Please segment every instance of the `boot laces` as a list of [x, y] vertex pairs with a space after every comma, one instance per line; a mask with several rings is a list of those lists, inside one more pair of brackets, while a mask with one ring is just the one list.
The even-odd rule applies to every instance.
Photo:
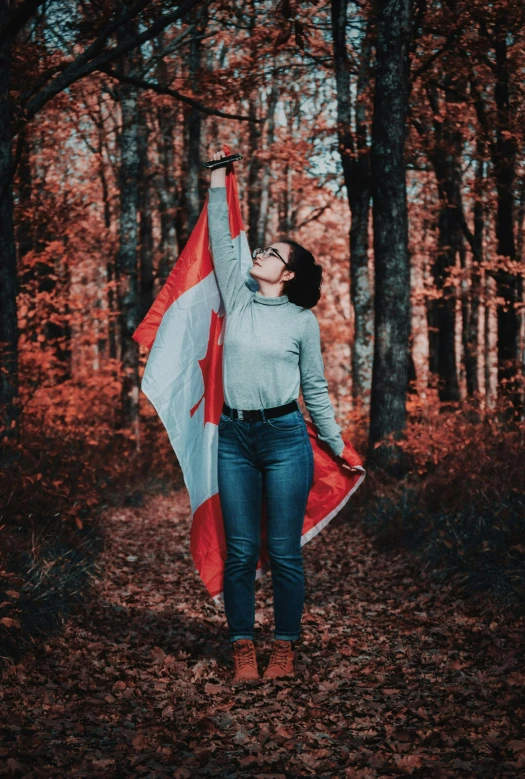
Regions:
[[253, 665], [253, 649], [251, 644], [236, 644], [236, 657], [238, 658], [239, 668], [241, 668], [245, 665]]
[[274, 643], [272, 652], [271, 663], [278, 665], [284, 669], [287, 663], [288, 658], [291, 645], [287, 644], [280, 644]]

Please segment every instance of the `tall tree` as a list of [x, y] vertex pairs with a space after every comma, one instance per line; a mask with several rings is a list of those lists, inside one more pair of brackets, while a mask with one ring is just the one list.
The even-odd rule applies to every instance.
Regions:
[[463, 103], [460, 90], [459, 97], [454, 73], [446, 73], [443, 85], [443, 97], [441, 101], [436, 83], [430, 83], [426, 89], [432, 113], [434, 134], [429, 153], [436, 177], [439, 200], [438, 231], [438, 247], [436, 260], [432, 265], [432, 273], [439, 296], [429, 302], [429, 317], [431, 350], [430, 368], [438, 377], [439, 400], [457, 402], [460, 398], [458, 375], [458, 361], [455, 344], [456, 300], [455, 287], [449, 274], [455, 267], [463, 245], [462, 164], [463, 140], [461, 125], [458, 116], [458, 105]]
[[[120, 424], [125, 427], [137, 422], [139, 411], [138, 349], [132, 339], [132, 335], [138, 325], [140, 309], [138, 255], [138, 220], [139, 195], [138, 176], [140, 166], [139, 155], [139, 120], [137, 103], [138, 91], [134, 85], [124, 82], [118, 85], [118, 91], [121, 110], [121, 128], [118, 139], [119, 143], [120, 159], [118, 181], [120, 201], [119, 246], [117, 261], [119, 282], [117, 287], [119, 305], [122, 372]], [[123, 55], [119, 67], [123, 75], [133, 74], [134, 66], [139, 61], [136, 53], [130, 52]], [[119, 42], [125, 39], [133, 34], [135, 22], [131, 20], [118, 31]]]
[[[270, 207], [272, 174], [271, 160], [266, 158], [262, 164], [262, 171], [260, 177], [260, 196], [258, 217], [254, 224], [255, 231], [253, 237], [250, 231], [253, 246], [266, 246], [266, 234]], [[275, 132], [275, 114], [279, 95], [276, 64], [274, 58], [271, 87], [267, 97], [265, 116], [266, 133], [265, 150], [269, 150], [274, 142]], [[261, 127], [261, 141], [264, 137], [264, 131]]]
[[[155, 188], [158, 199], [158, 207], [160, 219], [160, 232], [159, 261], [157, 273], [158, 288], [162, 288], [179, 254], [179, 234], [177, 216], [180, 212], [180, 190], [177, 186], [177, 181], [175, 163], [175, 155], [176, 149], [175, 140], [178, 117], [176, 104], [164, 101], [157, 107], [158, 137], [159, 177]], [[154, 49], [158, 59], [156, 78], [157, 83], [168, 84], [168, 74], [165, 60], [160, 55], [164, 45], [164, 40], [161, 34], [158, 39], [154, 41]]]
[[464, 221], [463, 227], [471, 248], [472, 256], [469, 275], [470, 279], [470, 286], [462, 301], [463, 329], [462, 333], [466, 376], [467, 396], [472, 397], [479, 393], [479, 364], [480, 358], [478, 345], [479, 339], [479, 316], [482, 292], [482, 279], [481, 270], [483, 259], [483, 238], [485, 223], [483, 193], [484, 195], [485, 146], [479, 135], [476, 140], [476, 165], [474, 185], [473, 223], [474, 228], [472, 233]]
[[337, 127], [338, 145], [351, 215], [350, 242], [350, 288], [355, 322], [352, 355], [352, 394], [355, 400], [363, 400], [366, 408], [369, 404], [370, 398], [373, 347], [373, 304], [368, 265], [370, 193], [370, 157], [367, 104], [370, 88], [371, 59], [373, 28], [373, 15], [370, 11], [360, 43], [355, 84], [351, 84], [351, 65], [347, 47], [347, 14], [348, 0], [331, 0], [332, 35], [337, 101]]
[[[186, 180], [184, 190], [183, 205], [185, 213], [185, 218], [182, 230], [181, 240], [185, 243], [198, 220], [205, 196], [206, 179], [203, 173], [201, 152], [202, 144], [203, 116], [197, 106], [185, 107], [184, 115], [185, 119], [184, 127], [185, 135], [185, 168]], [[190, 35], [190, 50], [187, 62], [188, 74], [194, 89], [198, 90], [200, 77], [202, 72], [203, 46], [202, 38], [208, 22], [208, 10], [205, 5], [193, 10], [190, 16], [193, 23]]]
[[503, 2], [485, 7], [476, 5], [471, 13], [479, 32], [477, 58], [482, 67], [488, 69], [493, 81], [493, 100], [489, 99], [477, 73], [474, 58], [464, 55], [470, 66], [471, 91], [481, 130], [490, 152], [497, 195], [496, 224], [497, 253], [500, 259], [498, 267], [490, 271], [496, 283], [497, 296], [498, 360], [498, 382], [503, 392], [510, 392], [516, 406], [520, 404], [520, 395], [515, 384], [519, 367], [519, 312], [521, 282], [514, 268], [516, 257], [516, 173], [518, 150], [516, 113], [518, 89], [514, 73], [519, 72], [516, 59], [517, 46], [513, 46], [519, 38], [523, 38], [525, 11], [522, 4]]
[[[408, 226], [404, 153], [409, 90], [409, 49], [411, 33], [411, 0], [376, 0], [375, 10], [377, 35], [376, 48], [376, 72], [372, 134], [372, 175], [375, 275], [375, 337], [372, 382], [369, 445], [370, 462], [395, 471], [402, 465], [401, 451], [396, 441], [402, 434], [406, 421], [406, 401], [408, 386], [410, 321], [410, 272], [408, 248]], [[389, 435], [394, 439], [390, 442], [383, 442]]]
[[138, 180], [139, 184], [139, 201], [138, 206], [140, 218], [139, 237], [139, 285], [140, 303], [139, 320], [145, 315], [153, 302], [154, 294], [154, 280], [153, 257], [154, 252], [153, 235], [153, 217], [152, 210], [151, 173], [149, 167], [149, 156], [148, 151], [149, 147], [150, 129], [148, 122], [148, 113], [143, 101], [139, 101], [138, 108], [138, 146], [139, 168]]
[[[248, 173], [247, 180], [248, 202], [248, 236], [252, 247], [259, 246], [257, 233], [261, 214], [262, 174], [263, 164], [260, 157], [264, 128], [261, 122], [257, 122], [258, 114], [262, 114], [262, 101], [257, 82], [252, 79], [247, 82], [246, 99], [248, 103], [248, 113], [251, 119], [248, 136]], [[255, 0], [250, 0], [245, 5], [248, 36], [247, 47], [247, 54], [252, 72], [256, 72], [256, 64], [258, 55], [257, 24], [257, 5]]]
[[[498, 245], [498, 254], [512, 261], [516, 260], [515, 231], [515, 195], [517, 144], [511, 117], [512, 110], [510, 90], [511, 70], [512, 66], [508, 56], [508, 41], [509, 31], [505, 14], [503, 10], [496, 18], [494, 28], [494, 46], [496, 69], [495, 99], [497, 122], [494, 162], [498, 197], [496, 229]], [[498, 306], [498, 381], [511, 380], [516, 377], [518, 366], [519, 321], [517, 308], [518, 298], [518, 274], [503, 268], [496, 276], [498, 295], [503, 298], [504, 304]]]
[[[18, 288], [13, 211], [13, 190], [9, 185], [0, 203], [0, 415], [0, 436], [18, 441], [18, 428], [19, 408], [15, 401], [18, 395], [18, 351], [17, 347], [19, 334], [17, 318], [16, 299]], [[9, 179], [13, 165], [12, 156], [12, 124], [10, 94], [11, 72], [11, 51], [14, 38], [19, 28], [9, 30], [9, 25], [12, 20], [11, 0], [0, 0], [0, 29], [5, 32], [0, 37], [0, 182], [5, 182]]]

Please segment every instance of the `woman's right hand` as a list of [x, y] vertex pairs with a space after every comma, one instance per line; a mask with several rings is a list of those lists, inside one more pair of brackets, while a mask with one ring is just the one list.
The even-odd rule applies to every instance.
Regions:
[[[222, 167], [211, 171], [211, 176], [210, 187], [226, 187], [226, 167]], [[226, 156], [225, 152], [221, 150], [211, 155], [210, 159], [217, 160], [222, 158]]]

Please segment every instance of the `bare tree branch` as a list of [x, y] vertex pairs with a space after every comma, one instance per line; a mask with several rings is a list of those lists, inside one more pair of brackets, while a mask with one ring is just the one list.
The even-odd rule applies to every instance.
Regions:
[[414, 82], [418, 78], [434, 64], [434, 62], [446, 52], [459, 35], [463, 28], [463, 25], [458, 25], [448, 36], [442, 47], [435, 52], [423, 63], [415, 70], [411, 77], [411, 81]]
[[263, 123], [264, 119], [254, 119], [248, 116], [241, 114], [233, 114], [217, 109], [209, 108], [200, 101], [196, 100], [185, 95], [175, 89], [152, 82], [147, 81], [137, 76], [130, 75], [124, 75], [108, 67], [104, 66], [99, 69], [110, 76], [120, 81], [132, 84], [143, 89], [150, 89], [160, 94], [168, 95], [188, 104], [205, 114], [210, 115], [214, 115], [242, 121], [252, 121], [258, 123]]
[[327, 209], [331, 207], [331, 203], [328, 203], [323, 206], [318, 207], [312, 212], [310, 216], [301, 221], [300, 223], [295, 226], [295, 230], [298, 230], [309, 223], [316, 220], [320, 218], [320, 217]]
[[[96, 40], [73, 62], [68, 65], [56, 78], [29, 101], [26, 106], [24, 111], [26, 122], [34, 117], [42, 107], [54, 97], [72, 84], [106, 65], [154, 37], [163, 29], [183, 17], [196, 7], [203, 0], [184, 0], [177, 9], [170, 13], [162, 15], [152, 23], [148, 29], [141, 33], [133, 36], [110, 50], [100, 53], [107, 38], [118, 26], [123, 23], [123, 18], [113, 22], [101, 31]], [[126, 16], [127, 19], [132, 11], [147, 5], [150, 0], [138, 0]]]

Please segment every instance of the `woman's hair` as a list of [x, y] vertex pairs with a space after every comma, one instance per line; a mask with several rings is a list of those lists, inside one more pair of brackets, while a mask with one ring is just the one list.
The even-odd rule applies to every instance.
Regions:
[[284, 282], [281, 294], [286, 295], [292, 303], [305, 308], [313, 308], [318, 302], [321, 296], [322, 274], [322, 266], [316, 263], [311, 252], [293, 240], [279, 237], [278, 242], [290, 244], [291, 250], [287, 263], [295, 273], [294, 277]]

